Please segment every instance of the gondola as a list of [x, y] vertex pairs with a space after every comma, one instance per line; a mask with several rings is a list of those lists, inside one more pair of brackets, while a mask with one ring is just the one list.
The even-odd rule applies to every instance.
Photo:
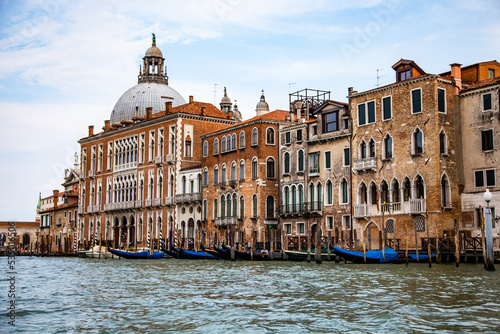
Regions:
[[[340, 257], [348, 261], [355, 263], [364, 263], [364, 253], [346, 250], [337, 247], [333, 247], [334, 253]], [[371, 250], [366, 252], [366, 264], [384, 263], [383, 255], [381, 250]], [[397, 252], [390, 248], [385, 248], [385, 263], [401, 263], [404, 261], [400, 259]]]
[[226, 252], [221, 250], [223, 252], [218, 252], [215, 248], [213, 249], [208, 249], [204, 248], [201, 244], [200, 248], [204, 251], [218, 258], [228, 260], [226, 259], [230, 259], [230, 254]]
[[[427, 254], [419, 254], [418, 261], [417, 260], [417, 255], [415, 254], [408, 254], [408, 258], [409, 262], [428, 262], [429, 258], [429, 255]], [[434, 260], [435, 260], [436, 256], [435, 252], [434, 254], [431, 254], [431, 259]]]
[[115, 249], [108, 247], [108, 251], [113, 254], [123, 258], [130, 259], [158, 259], [163, 258], [165, 254], [162, 252], [153, 252], [147, 251], [135, 252], [131, 252], [123, 251]]
[[177, 248], [176, 250], [168, 251], [170, 250], [163, 249], [164, 252], [169, 255], [176, 258], [181, 259], [218, 259], [217, 257], [204, 251], [193, 251]]
[[[235, 250], [234, 249], [235, 259], [236, 260], [244, 260], [248, 261], [252, 260], [252, 255], [250, 252], [246, 252]], [[269, 256], [267, 252], [257, 251], [253, 251], [253, 261], [258, 261], [269, 260]], [[222, 245], [222, 250], [230, 257], [231, 248], [227, 247], [228, 246]], [[217, 248], [215, 249], [219, 252]]]
[[[295, 261], [306, 261], [307, 259], [307, 250], [297, 251], [289, 251], [285, 250], [284, 252], [287, 256], [288, 260]], [[322, 248], [321, 253], [321, 260], [324, 261], [328, 261], [328, 257], [327, 250]], [[310, 252], [310, 261], [315, 260], [315, 249], [311, 249]], [[332, 251], [331, 257], [330, 255], [330, 260], [334, 260], [335, 256]]]

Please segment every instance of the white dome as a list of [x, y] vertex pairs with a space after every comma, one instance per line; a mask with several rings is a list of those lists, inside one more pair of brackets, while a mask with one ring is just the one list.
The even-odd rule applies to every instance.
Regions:
[[166, 110], [165, 102], [172, 102], [172, 107], [176, 107], [186, 103], [183, 97], [175, 90], [166, 84], [153, 83], [149, 82], [143, 82], [127, 90], [118, 100], [113, 109], [110, 119], [110, 123], [119, 123], [123, 120], [131, 120], [134, 116], [142, 117], [146, 116], [146, 107], [152, 107], [153, 114]]

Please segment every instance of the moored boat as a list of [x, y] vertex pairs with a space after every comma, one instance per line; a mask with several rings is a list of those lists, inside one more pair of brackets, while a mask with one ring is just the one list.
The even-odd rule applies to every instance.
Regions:
[[[332, 247], [335, 254], [348, 261], [356, 263], [364, 263], [364, 252], [359, 252], [346, 250], [336, 247]], [[383, 255], [382, 250], [371, 250], [366, 252], [366, 263], [384, 263], [384, 259]], [[385, 263], [402, 263], [402, 259], [399, 259], [399, 254], [391, 248], [385, 248]]]
[[147, 251], [135, 252], [131, 252], [123, 251], [115, 249], [108, 247], [108, 251], [117, 256], [128, 259], [159, 259], [163, 257], [164, 257], [165, 253], [161, 252], [153, 252]]
[[[419, 254], [418, 261], [427, 261], [427, 263], [429, 259], [429, 255], [427, 254]], [[408, 254], [408, 260], [411, 262], [417, 262], [417, 255], [415, 254]], [[431, 254], [431, 259], [434, 260], [435, 260], [436, 256], [435, 252], [434, 254]]]
[[[306, 261], [307, 259], [307, 250], [297, 251], [291, 251], [285, 250], [284, 252], [287, 256], [288, 260], [295, 261]], [[324, 261], [328, 261], [328, 258], [327, 249], [322, 249], [321, 252], [321, 260]], [[315, 260], [315, 249], [311, 249], [310, 252], [310, 261]], [[333, 252], [332, 252], [330, 256], [330, 260], [334, 260], [335, 256]]]
[[218, 259], [217, 257], [205, 251], [193, 251], [176, 248], [178, 249], [167, 250], [165, 249], [163, 250], [166, 254], [175, 258], [182, 259]]
[[113, 254], [109, 252], [107, 252], [105, 247], [103, 245], [102, 247], [98, 246], [94, 246], [93, 249], [89, 250], [81, 251], [78, 252], [78, 257], [85, 258], [112, 258]]

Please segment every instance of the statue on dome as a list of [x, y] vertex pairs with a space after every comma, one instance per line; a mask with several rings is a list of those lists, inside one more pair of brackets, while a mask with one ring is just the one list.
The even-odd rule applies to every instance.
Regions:
[[154, 33], [152, 33], [152, 44], [155, 45], [156, 43], [156, 38]]

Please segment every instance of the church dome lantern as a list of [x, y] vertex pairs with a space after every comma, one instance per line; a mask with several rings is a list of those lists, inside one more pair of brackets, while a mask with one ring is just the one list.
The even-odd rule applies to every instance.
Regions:
[[259, 102], [256, 107], [256, 112], [257, 116], [260, 116], [269, 112], [270, 111], [268, 103], [265, 101], [264, 90], [262, 90], [262, 94]]

